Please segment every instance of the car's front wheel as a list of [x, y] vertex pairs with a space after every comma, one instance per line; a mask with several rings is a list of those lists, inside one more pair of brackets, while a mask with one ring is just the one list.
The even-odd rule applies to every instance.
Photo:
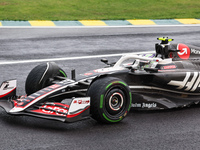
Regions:
[[130, 90], [128, 86], [125, 82], [118, 78], [112, 77], [106, 77], [98, 79], [92, 83], [88, 90], [87, 95], [90, 96], [91, 100], [91, 111], [92, 117], [96, 120], [100, 122], [109, 123], [114, 123], [119, 122], [124, 118], [125, 118], [130, 109], [132, 101], [132, 98]]
[[[50, 85], [55, 81], [55, 77], [59, 77], [59, 76], [64, 78], [68, 76], [66, 74], [56, 63], [52, 62], [48, 62], [37, 66], [31, 70], [31, 71], [27, 77], [25, 84], [25, 90], [27, 95], [29, 95], [41, 89]], [[62, 78], [61, 79], [62, 81]]]

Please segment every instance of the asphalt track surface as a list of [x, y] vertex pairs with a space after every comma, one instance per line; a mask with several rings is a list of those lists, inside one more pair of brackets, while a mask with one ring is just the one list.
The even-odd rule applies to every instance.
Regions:
[[[200, 145], [200, 106], [196, 106], [190, 108], [178, 109], [163, 111], [146, 111], [144, 112], [132, 110], [127, 117], [120, 123], [111, 125], [99, 124], [95, 120], [91, 119], [69, 124], [56, 121], [47, 120], [25, 116], [10, 116], [0, 109], [0, 149], [5, 150], [24, 150], [29, 149], [42, 150], [46, 149], [51, 150], [58, 149], [85, 150], [90, 149], [103, 150], [112, 149], [143, 150], [150, 149], [154, 150], [158, 149], [199, 149]], [[40, 60], [48, 58], [56, 58], [84, 56], [113, 54], [133, 52], [148, 51], [154, 50], [154, 44], [157, 42], [156, 37], [167, 36], [175, 39], [176, 43], [180, 42], [197, 46], [200, 46], [200, 26], [181, 27], [176, 27], [117, 27], [113, 28], [109, 27], [104, 28], [100, 27], [94, 28], [60, 28], [56, 29], [50, 28], [0, 28], [0, 62], [31, 60], [35, 59]], [[18, 87], [17, 92], [19, 95], [24, 94], [24, 83], [28, 74], [32, 68], [41, 63], [39, 62], [33, 63], [21, 63], [0, 65], [0, 81], [11, 79], [18, 79]], [[104, 67], [104, 64], [100, 62], [100, 58], [81, 59], [60, 61], [56, 61], [60, 67], [64, 69], [69, 75], [71, 69], [75, 68], [77, 74], [94, 69]], [[116, 61], [119, 57], [109, 57], [109, 61]]]

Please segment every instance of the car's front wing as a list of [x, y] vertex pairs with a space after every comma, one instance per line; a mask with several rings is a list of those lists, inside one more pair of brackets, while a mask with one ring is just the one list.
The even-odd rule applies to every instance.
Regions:
[[[27, 97], [17, 97], [16, 94], [16, 80], [9, 80], [11, 81], [7, 81], [3, 82], [0, 88], [0, 106], [5, 109], [5, 110], [8, 114], [17, 115], [28, 115], [43, 118], [57, 120], [64, 122], [73, 122], [89, 118], [90, 116], [90, 97], [81, 97], [73, 98], [69, 101], [71, 102], [66, 103], [66, 99], [60, 102], [48, 102], [48, 101], [45, 96], [47, 94], [57, 90], [59, 90], [60, 86], [56, 85], [55, 84], [53, 88], [48, 88], [49, 91], [46, 94], [44, 91], [39, 93], [41, 94], [36, 97], [33, 97], [33, 95], [31, 95]], [[44, 99], [45, 101], [42, 100]]]

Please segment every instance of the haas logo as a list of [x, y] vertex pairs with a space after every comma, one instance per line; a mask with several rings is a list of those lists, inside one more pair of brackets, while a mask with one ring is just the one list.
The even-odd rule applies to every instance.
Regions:
[[187, 45], [183, 44], [178, 44], [177, 49], [181, 51], [179, 53], [178, 51], [178, 56], [182, 59], [188, 59], [190, 56], [190, 49]]
[[193, 72], [195, 73], [190, 72], [186, 72], [186, 73], [185, 77], [183, 81], [172, 80], [167, 84], [170, 85], [177, 86], [176, 90], [177, 89], [184, 89], [186, 91], [192, 91], [192, 92], [196, 90], [200, 87], [200, 72]]

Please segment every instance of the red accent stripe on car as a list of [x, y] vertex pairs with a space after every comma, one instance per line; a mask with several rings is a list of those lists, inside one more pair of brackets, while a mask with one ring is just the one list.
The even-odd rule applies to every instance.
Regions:
[[0, 95], [0, 98], [2, 98], [8, 95], [13, 92], [16, 88], [14, 88], [14, 89], [7, 93], [2, 95]]
[[79, 115], [85, 111], [89, 108], [91, 107], [89, 105], [88, 107], [78, 113], [74, 114], [69, 114], [68, 113], [67, 118], [70, 118], [75, 117]]

